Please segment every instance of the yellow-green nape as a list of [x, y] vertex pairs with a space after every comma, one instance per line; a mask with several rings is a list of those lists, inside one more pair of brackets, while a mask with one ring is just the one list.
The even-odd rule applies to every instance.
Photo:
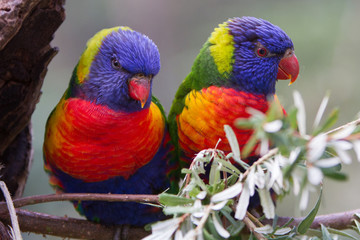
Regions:
[[82, 83], [85, 81], [86, 77], [89, 73], [92, 61], [98, 52], [104, 38], [113, 32], [118, 31], [120, 29], [124, 31], [134, 31], [130, 28], [125, 26], [118, 26], [116, 27], [104, 29], [95, 34], [92, 38], [88, 40], [86, 47], [86, 48], [81, 56], [77, 67], [77, 71], [78, 83]]
[[218, 28], [215, 28], [210, 37], [208, 41], [211, 43], [211, 46], [209, 47], [210, 51], [218, 70], [221, 75], [225, 73], [229, 74], [232, 70], [234, 48], [234, 44], [233, 37], [229, 32], [228, 26], [227, 22], [225, 22], [221, 24], [220, 23]]

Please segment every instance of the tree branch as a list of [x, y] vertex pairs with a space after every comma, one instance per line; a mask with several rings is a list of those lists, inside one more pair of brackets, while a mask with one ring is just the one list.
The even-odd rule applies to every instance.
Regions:
[[[340, 230], [347, 229], [351, 228], [354, 224], [353, 220], [356, 219], [355, 213], [360, 213], [360, 209], [354, 209], [356, 210], [352, 210], [344, 212], [334, 213], [323, 215], [316, 216], [313, 222], [310, 227], [310, 228], [317, 229], [321, 228], [321, 224], [327, 227], [328, 227]], [[277, 225], [281, 226], [285, 224], [290, 220], [293, 219], [293, 221], [287, 226], [291, 227], [299, 225], [300, 223], [304, 218], [302, 217], [298, 218], [286, 217], [279, 217], [277, 223]], [[272, 224], [272, 220], [266, 219], [263, 221], [261, 221], [265, 224]]]
[[[120, 202], [135, 202], [152, 203], [159, 204], [159, 199], [157, 195], [130, 194], [105, 194], [83, 193], [67, 193], [63, 194], [38, 195], [15, 199], [13, 200], [14, 206], [17, 208], [29, 205], [32, 205], [42, 203], [57, 201], [97, 201]], [[6, 203], [1, 202], [0, 205], [0, 214], [1, 214], [7, 211]]]
[[[59, 217], [46, 214], [17, 209], [16, 211], [18, 216], [21, 231], [52, 235], [67, 238], [65, 237], [85, 239], [116, 239], [115, 235], [122, 237], [118, 239], [139, 239], [148, 235], [150, 233], [145, 231], [142, 227], [131, 227], [130, 231], [126, 231], [122, 232], [121, 226], [106, 226], [90, 222], [89, 221], [65, 217]], [[134, 202], [153, 203], [158, 204], [158, 195], [124, 194], [97, 194], [75, 193], [73, 194], [58, 194], [31, 196], [13, 200], [14, 206], [18, 208], [29, 205], [57, 201], [84, 201], [89, 200], [93, 201], [126, 202]], [[2, 202], [0, 205], [0, 221], [10, 225], [10, 218], [6, 203]]]
[[254, 223], [246, 216], [245, 216], [243, 220], [243, 221], [248, 229], [249, 229], [249, 231], [253, 233], [255, 237], [259, 240], [266, 240], [266, 239], [262, 234], [257, 232], [254, 230], [256, 227]]
[[[64, 238], [89, 239], [107, 240], [110, 239], [126, 239], [130, 240], [135, 239], [140, 239], [150, 233], [139, 227], [132, 227], [128, 233], [128, 237], [123, 235], [127, 233], [122, 233], [120, 227], [97, 224], [86, 220], [77, 219], [65, 217], [61, 217], [19, 209], [16, 210], [19, 219], [20, 229], [24, 232], [30, 232], [40, 234], [52, 235]], [[0, 221], [6, 224], [10, 224], [10, 216], [7, 214], [0, 214]]]
[[[113, 239], [115, 235], [123, 235], [121, 239], [138, 239], [149, 234], [142, 228], [131, 227], [129, 235], [125, 238], [120, 228], [113, 226], [106, 226], [83, 220], [65, 217], [59, 217], [46, 214], [17, 209], [16, 211], [18, 215], [21, 231], [53, 235], [61, 237], [65, 237], [85, 239]], [[29, 205], [54, 201], [75, 201], [80, 200], [129, 202], [137, 202], [158, 203], [158, 195], [105, 194], [51, 194], [53, 195], [32, 196], [14, 200], [15, 207], [19, 207]], [[316, 229], [320, 228], [320, 224], [337, 229], [347, 229], [354, 225], [355, 213], [360, 213], [360, 209], [344, 212], [317, 216], [310, 227]], [[6, 224], [10, 224], [10, 217], [5, 203], [0, 203], [0, 220]], [[289, 221], [292, 217], [279, 217], [277, 222], [279, 226], [283, 225]], [[289, 227], [296, 226], [305, 218], [295, 218]], [[247, 218], [243, 221], [252, 232], [255, 225], [249, 224], [250, 219]], [[263, 224], [272, 224], [272, 220], [264, 220]]]

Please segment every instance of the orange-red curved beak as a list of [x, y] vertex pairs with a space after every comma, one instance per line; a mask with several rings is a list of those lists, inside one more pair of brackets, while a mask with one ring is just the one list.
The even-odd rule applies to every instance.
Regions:
[[151, 79], [148, 77], [135, 75], [135, 76], [130, 79], [128, 83], [129, 89], [129, 93], [130, 97], [136, 100], [140, 101], [141, 107], [142, 108], [143, 108], [149, 96], [151, 85]]
[[286, 80], [290, 79], [290, 81], [289, 85], [296, 81], [297, 78], [299, 73], [299, 64], [297, 58], [294, 53], [293, 49], [288, 49], [285, 54], [283, 58], [281, 60], [279, 64], [278, 69], [277, 79], [280, 80]]

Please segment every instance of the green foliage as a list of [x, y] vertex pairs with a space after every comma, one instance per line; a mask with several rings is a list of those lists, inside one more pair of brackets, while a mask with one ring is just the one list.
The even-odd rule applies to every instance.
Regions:
[[305, 234], [310, 227], [316, 216], [319, 209], [321, 200], [322, 192], [321, 190], [319, 198], [315, 206], [311, 211], [304, 219], [299, 225], [297, 229], [297, 231], [301, 234]]
[[[207, 149], [198, 153], [189, 169], [183, 169], [182, 173], [186, 174], [179, 191], [176, 195], [166, 193], [160, 194], [160, 201], [164, 206], [164, 213], [173, 217], [168, 220], [152, 225], [152, 235], [144, 239], [240, 239], [255, 239], [259, 234], [267, 239], [286, 239], [299, 238], [312, 231], [311, 226], [320, 207], [322, 190], [315, 206], [299, 225], [294, 227], [291, 220], [282, 226], [277, 224], [277, 217], [275, 213], [275, 206], [270, 194], [275, 193], [280, 198], [284, 197], [291, 192], [300, 198], [298, 209], [303, 210], [307, 207], [309, 195], [322, 186], [323, 178], [328, 177], [338, 181], [346, 180], [346, 175], [341, 172], [341, 164], [349, 164], [352, 160], [349, 154], [349, 150], [355, 150], [356, 156], [360, 159], [360, 143], [356, 136], [359, 132], [357, 125], [360, 120], [348, 124], [334, 130], [328, 131], [334, 124], [338, 116], [338, 110], [334, 110], [321, 124], [321, 119], [328, 100], [328, 96], [322, 101], [310, 135], [306, 133], [305, 114], [305, 108], [299, 93], [295, 93], [294, 98], [296, 107], [291, 109], [286, 117], [277, 103], [272, 104], [267, 114], [249, 109], [251, 116], [248, 120], [237, 119], [236, 126], [242, 128], [250, 128], [254, 130], [253, 135], [241, 153], [234, 131], [228, 126], [223, 126], [232, 151], [227, 155], [219, 149]], [[308, 239], [333, 239], [334, 234], [352, 238], [348, 233], [321, 226], [321, 230], [317, 232], [317, 236]], [[258, 204], [263, 209], [258, 213], [263, 217], [256, 219], [247, 211], [255, 211], [248, 208], [250, 199], [256, 192], [260, 199]], [[250, 166], [243, 159], [256, 146], [261, 157]], [[261, 221], [265, 218], [274, 220], [272, 225], [264, 225]], [[355, 230], [360, 232], [360, 223], [355, 220]], [[250, 234], [246, 234], [245, 228], [250, 229]]]

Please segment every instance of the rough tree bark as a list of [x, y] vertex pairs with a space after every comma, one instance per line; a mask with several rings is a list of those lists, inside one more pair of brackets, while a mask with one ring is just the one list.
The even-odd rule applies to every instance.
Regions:
[[[65, 16], [63, 6], [65, 0], [0, 0], [0, 180], [4, 181], [8, 187], [10, 192], [14, 198], [21, 196], [28, 174], [32, 159], [31, 132], [30, 118], [40, 97], [42, 84], [47, 70], [47, 66], [58, 50], [50, 46], [50, 43], [53, 38], [53, 34], [64, 20]], [[0, 193], [0, 201], [4, 197]]]
[[[52, 58], [56, 55], [57, 49], [50, 46], [54, 33], [64, 20], [65, 16], [64, 8], [65, 0], [0, 0], [0, 180], [5, 182], [13, 198], [20, 197], [23, 192], [32, 158], [32, 140], [30, 119], [40, 98], [43, 81], [47, 71], [47, 67]], [[91, 239], [112, 239], [116, 236], [120, 239], [139, 239], [149, 234], [142, 229], [132, 229], [131, 233], [115, 227], [108, 227], [82, 220], [52, 216], [45, 214], [30, 214], [26, 211], [18, 209], [17, 211], [22, 231], [30, 231], [42, 234], [49, 234], [67, 237], [73, 237]], [[3, 212], [0, 219], [0, 239], [10, 239], [7, 226], [11, 223]], [[0, 201], [4, 199], [0, 191]]]
[[65, 16], [63, 6], [64, 0], [0, 0], [0, 161], [1, 167], [0, 172], [1, 180], [5, 181], [13, 197], [21, 196], [28, 173], [28, 169], [31, 164], [32, 155], [31, 144], [31, 132], [30, 119], [40, 96], [40, 91], [47, 68], [48, 64], [58, 50], [49, 46], [54, 33], [63, 21]]

